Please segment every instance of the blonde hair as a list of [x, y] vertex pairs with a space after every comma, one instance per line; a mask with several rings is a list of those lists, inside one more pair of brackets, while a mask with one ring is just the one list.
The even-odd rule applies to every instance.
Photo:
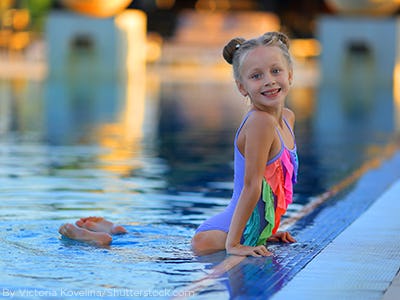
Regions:
[[232, 65], [233, 69], [234, 77], [236, 80], [240, 80], [240, 69], [244, 59], [249, 51], [259, 46], [277, 46], [281, 49], [282, 53], [285, 58], [287, 62], [289, 67], [292, 68], [292, 60], [291, 56], [289, 52], [289, 38], [284, 34], [280, 32], [268, 32], [259, 37], [247, 40], [243, 38], [238, 37], [231, 40], [223, 49], [223, 57], [228, 63]]

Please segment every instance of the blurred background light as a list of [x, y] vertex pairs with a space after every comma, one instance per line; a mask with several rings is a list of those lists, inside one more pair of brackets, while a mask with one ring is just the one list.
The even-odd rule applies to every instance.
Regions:
[[109, 17], [114, 15], [120, 12], [126, 8], [133, 0], [61, 0], [61, 3], [66, 7], [74, 11], [87, 15], [95, 17]]

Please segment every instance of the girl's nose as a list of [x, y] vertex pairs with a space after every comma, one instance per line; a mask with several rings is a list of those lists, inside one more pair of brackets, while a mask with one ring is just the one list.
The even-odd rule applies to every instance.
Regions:
[[272, 79], [267, 78], [267, 79], [265, 83], [266, 86], [272, 86], [276, 85], [276, 81]]
[[264, 85], [267, 86], [274, 86], [276, 83], [275, 79], [273, 75], [269, 73], [266, 73], [264, 79], [265, 80]]

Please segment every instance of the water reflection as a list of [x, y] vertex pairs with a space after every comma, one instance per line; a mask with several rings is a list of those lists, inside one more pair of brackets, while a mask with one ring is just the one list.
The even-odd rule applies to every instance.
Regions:
[[89, 144], [94, 142], [98, 142], [99, 137], [92, 135], [95, 128], [101, 124], [106, 124], [114, 121], [118, 118], [118, 114], [123, 104], [123, 99], [118, 94], [122, 92], [114, 82], [107, 82], [93, 83], [85, 77], [67, 82], [51, 80], [46, 82], [45, 108], [43, 112], [46, 118], [45, 135], [48, 143], [52, 145], [60, 145]]
[[43, 117], [44, 104], [43, 101], [43, 90], [41, 82], [32, 81], [28, 81], [24, 79], [12, 79], [10, 80], [0, 80], [0, 93], [1, 97], [0, 104], [0, 135], [4, 136], [10, 133], [15, 133], [22, 134], [27, 136], [40, 134], [44, 130]]
[[[337, 82], [322, 82], [318, 89], [318, 98], [315, 116], [315, 124], [313, 128], [318, 164], [327, 171], [321, 174], [331, 185], [343, 178], [358, 166], [373, 156], [380, 155], [379, 149], [389, 141], [396, 132], [395, 105], [393, 98], [392, 82], [383, 83], [378, 77], [376, 62], [368, 47], [363, 44], [351, 44], [343, 61], [341, 79]], [[338, 172], [332, 173], [328, 172], [334, 163]]]
[[395, 122], [395, 127], [397, 132], [400, 132], [400, 63], [397, 63], [394, 69], [394, 87], [393, 91], [394, 97], [394, 113], [393, 111]]
[[210, 187], [211, 183], [228, 181], [232, 180], [232, 171], [230, 163], [233, 158], [232, 146], [234, 132], [247, 106], [231, 84], [207, 82], [202, 84], [196, 83], [183, 83], [164, 84], [161, 88], [159, 128], [158, 127], [160, 157], [164, 158], [170, 167], [167, 178], [170, 186], [189, 192], [201, 191]]
[[[163, 181], [166, 188], [163, 192], [169, 194], [192, 193], [212, 197], [217, 196], [229, 199], [232, 186], [232, 144], [235, 131], [247, 107], [231, 81], [200, 80], [195, 82], [164, 80], [156, 71], [143, 69], [122, 80], [94, 80], [87, 74], [78, 72], [64, 80], [49, 78], [44, 82], [20, 81], [1, 81], [1, 136], [3, 141], [12, 136], [54, 146], [94, 145], [101, 149], [92, 160], [93, 167], [118, 176], [138, 180], [144, 175]], [[372, 155], [379, 154], [379, 147], [387, 142], [396, 130], [395, 105], [391, 89], [379, 86], [361, 87], [359, 72], [365, 77], [365, 69], [352, 69], [344, 84], [338, 85], [321, 85], [317, 87], [294, 87], [287, 103], [296, 112], [297, 120], [295, 128], [301, 163], [300, 174], [295, 196], [297, 203], [306, 203], [308, 198], [325, 191]], [[356, 97], [357, 91], [367, 89], [368, 98]], [[157, 160], [155, 171], [149, 159]]]

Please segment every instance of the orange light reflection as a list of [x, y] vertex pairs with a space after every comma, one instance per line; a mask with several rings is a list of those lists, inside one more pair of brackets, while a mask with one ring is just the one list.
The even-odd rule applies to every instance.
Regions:
[[395, 127], [396, 131], [400, 131], [400, 64], [399, 62], [395, 65], [394, 72], [393, 88], [394, 108], [394, 112], [395, 116], [394, 117], [395, 123]]
[[125, 70], [121, 78], [122, 85], [120, 89], [124, 104], [117, 122], [112, 124], [102, 124], [98, 129], [98, 134], [100, 137], [100, 144], [110, 149], [109, 153], [99, 156], [99, 160], [102, 161], [102, 168], [122, 176], [129, 176], [133, 169], [140, 168], [139, 162], [133, 159], [141, 153], [141, 140], [143, 137], [143, 128], [146, 104], [146, 16], [142, 11], [136, 10], [126, 10], [115, 17], [115, 23], [120, 33], [119, 42], [122, 45], [120, 54], [121, 62], [125, 66]]

